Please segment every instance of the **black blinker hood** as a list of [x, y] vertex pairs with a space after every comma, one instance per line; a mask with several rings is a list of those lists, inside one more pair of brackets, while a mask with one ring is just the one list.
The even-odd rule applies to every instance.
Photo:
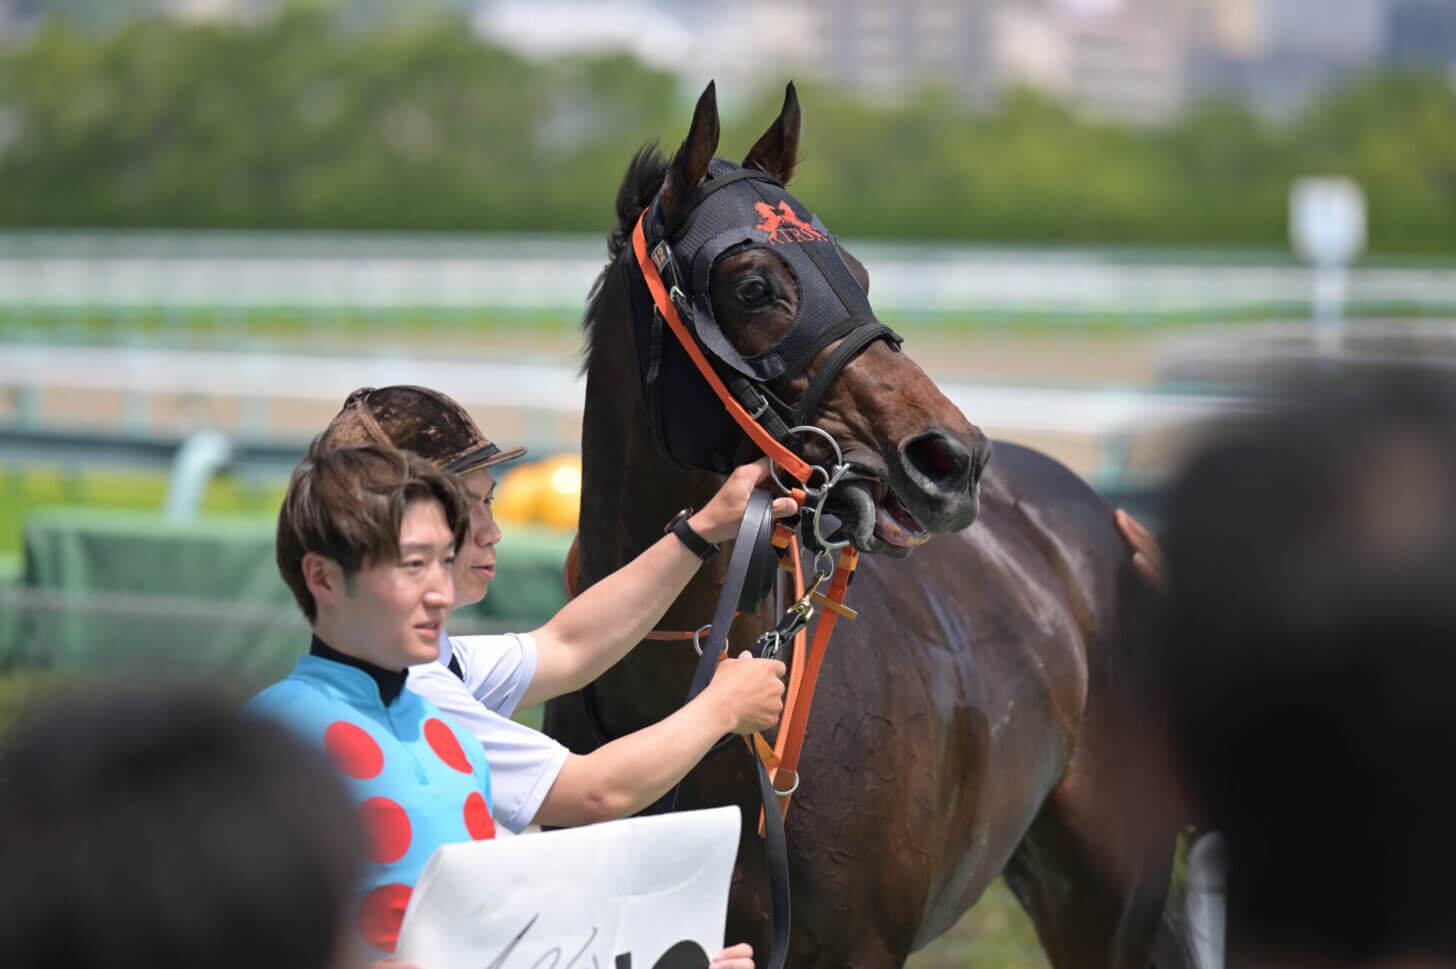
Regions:
[[[833, 378], [873, 340], [884, 339], [897, 349], [902, 338], [876, 318], [866, 295], [841, 254], [836, 238], [771, 176], [715, 158], [679, 226], [665, 226], [656, 200], [642, 219], [646, 248], [672, 297], [679, 316], [735, 397], [775, 438], [797, 452], [789, 427], [808, 423]], [[739, 463], [746, 435], [730, 416], [658, 312], [629, 246], [621, 262], [627, 277], [642, 388], [647, 411], [661, 446], [676, 463], [691, 469], [728, 473]], [[709, 290], [712, 268], [726, 252], [747, 247], [768, 248], [787, 263], [799, 286], [798, 315], [776, 344], [748, 358], [737, 352], [713, 316]], [[844, 340], [819, 369], [796, 408], [784, 403], [780, 394], [789, 381], [804, 372], [827, 345]]]

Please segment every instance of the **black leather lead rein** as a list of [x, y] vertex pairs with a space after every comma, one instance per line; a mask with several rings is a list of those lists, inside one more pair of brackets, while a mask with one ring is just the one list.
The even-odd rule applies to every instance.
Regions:
[[[763, 578], [766, 568], [770, 584], [777, 566], [777, 557], [770, 542], [773, 531], [772, 495], [761, 489], [755, 489], [750, 495], [738, 533], [706, 643], [703, 648], [686, 701], [694, 699], [711, 681], [726, 643], [735, 612], [754, 610], [767, 590]], [[762, 801], [771, 898], [772, 940], [767, 969], [783, 969], [787, 958], [791, 917], [789, 875], [785, 831], [776, 793], [761, 759], [753, 754]], [[654, 807], [651, 814], [674, 809], [678, 787], [674, 786]]]

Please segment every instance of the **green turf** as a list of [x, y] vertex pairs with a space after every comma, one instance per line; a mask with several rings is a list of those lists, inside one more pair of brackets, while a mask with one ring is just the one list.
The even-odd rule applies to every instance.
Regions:
[[1032, 924], [1003, 882], [998, 880], [986, 892], [976, 906], [949, 931], [909, 959], [906, 969], [1046, 969], [1049, 965], [1038, 941]]
[[[573, 307], [520, 310], [489, 308], [404, 307], [375, 309], [266, 307], [227, 310], [211, 307], [180, 308], [167, 310], [82, 307], [67, 309], [0, 307], [0, 342], [56, 342], [85, 344], [242, 346], [471, 344], [484, 345], [520, 340], [575, 344], [579, 339], [580, 309]], [[1287, 302], [1217, 310], [1110, 311], [1106, 310], [973, 311], [952, 313], [883, 313], [886, 322], [903, 331], [963, 333], [1009, 331], [1032, 334], [1069, 332], [1122, 334], [1208, 323], [1255, 323], [1309, 316], [1307, 303]], [[1450, 318], [1456, 307], [1388, 302], [1348, 305], [1345, 311], [1350, 318]]]

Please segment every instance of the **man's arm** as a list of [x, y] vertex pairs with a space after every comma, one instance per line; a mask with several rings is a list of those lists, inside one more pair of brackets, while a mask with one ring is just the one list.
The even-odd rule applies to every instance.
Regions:
[[[525, 708], [587, 685], [616, 663], [654, 627], [702, 563], [675, 535], [665, 535], [637, 558], [583, 592], [543, 626], [531, 633], [537, 648], [537, 669], [519, 705]], [[752, 489], [768, 480], [767, 458], [735, 470], [711, 501], [687, 520], [690, 526], [707, 541], [717, 544], [735, 537]], [[791, 497], [774, 499], [774, 517], [783, 518], [798, 510]]]
[[785, 665], [777, 660], [757, 659], [746, 653], [720, 664], [709, 686], [688, 704], [660, 722], [612, 742], [587, 755], [570, 755], [535, 816], [536, 824], [570, 826], [620, 818], [648, 807], [681, 780], [725, 734], [761, 731], [777, 723], [783, 707]]

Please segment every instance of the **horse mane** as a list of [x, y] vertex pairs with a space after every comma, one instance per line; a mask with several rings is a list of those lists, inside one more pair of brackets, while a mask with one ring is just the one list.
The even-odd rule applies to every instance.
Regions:
[[659, 149], [656, 140], [643, 145], [633, 156], [618, 192], [615, 206], [618, 223], [608, 237], [608, 257], [614, 261], [626, 247], [636, 222], [642, 213], [651, 203], [662, 185], [670, 163]]
[[642, 146], [633, 156], [618, 191], [615, 206], [617, 223], [607, 237], [608, 262], [593, 284], [581, 325], [589, 337], [592, 335], [598, 301], [605, 286], [607, 273], [628, 246], [635, 223], [660, 189], [667, 173], [669, 162], [654, 140]]

